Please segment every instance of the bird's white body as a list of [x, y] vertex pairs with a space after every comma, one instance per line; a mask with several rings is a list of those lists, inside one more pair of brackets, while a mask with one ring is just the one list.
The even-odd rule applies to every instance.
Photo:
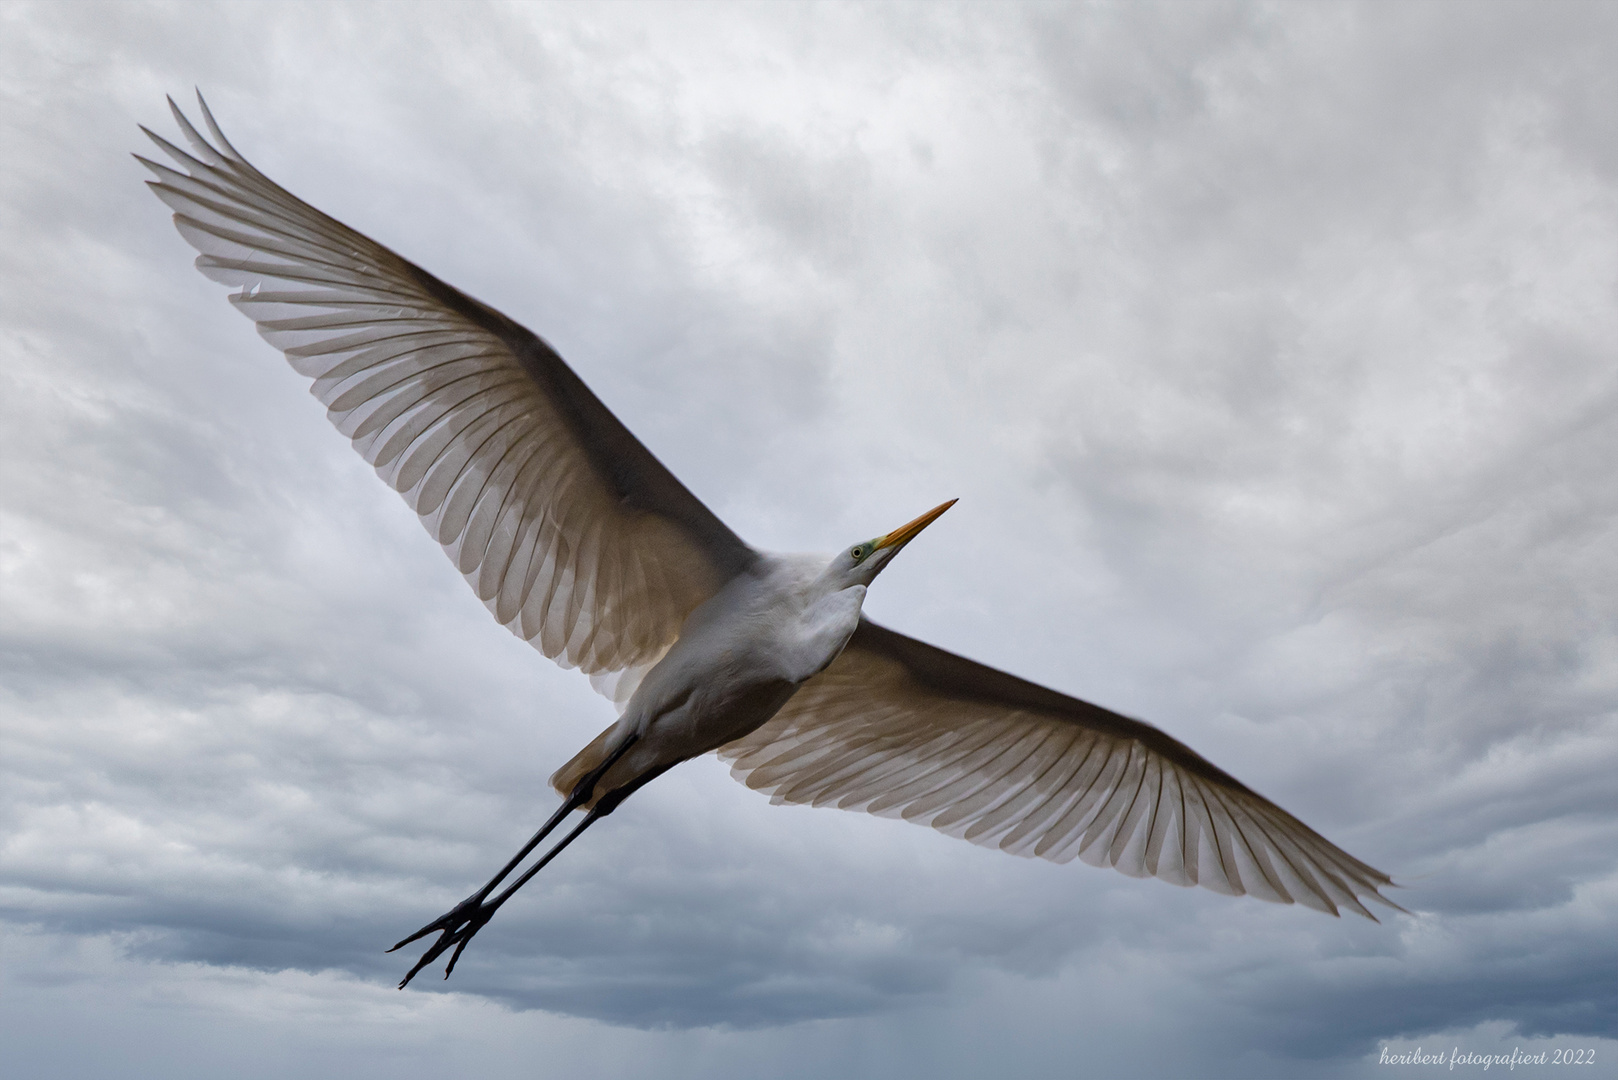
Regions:
[[769, 721], [803, 683], [832, 664], [856, 630], [868, 585], [845, 557], [764, 554], [753, 569], [734, 578], [688, 616], [675, 643], [641, 681], [618, 720], [554, 776], [551, 783], [565, 795], [579, 779], [634, 736], [635, 742], [597, 783], [600, 794], [640, 784], [676, 764], [739, 739]]

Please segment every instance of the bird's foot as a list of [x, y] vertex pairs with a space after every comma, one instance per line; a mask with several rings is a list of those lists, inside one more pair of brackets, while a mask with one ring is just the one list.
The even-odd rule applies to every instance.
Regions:
[[451, 974], [459, 957], [469, 941], [493, 916], [499, 904], [484, 904], [485, 893], [480, 892], [464, 900], [453, 909], [398, 943], [387, 951], [391, 953], [435, 931], [440, 931], [440, 936], [421, 957], [399, 984], [401, 990], [427, 965], [432, 962], [453, 945], [455, 949], [445, 969], [445, 980]]

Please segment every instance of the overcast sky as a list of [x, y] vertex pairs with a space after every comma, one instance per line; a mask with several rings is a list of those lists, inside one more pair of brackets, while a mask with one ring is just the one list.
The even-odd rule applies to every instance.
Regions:
[[[1597, 1048], [1599, 1073], [1618, 1062], [1618, 114], [1618, 7], [1591, 5], [883, 5], [769, 6], [37, 5], [0, 5], [0, 1072], [38, 1077], [745, 1077], [1390, 1076], [1381, 1050]], [[660, 778], [557, 862], [479, 936], [452, 979], [392, 989], [410, 960], [381, 950], [480, 884], [556, 805], [545, 777], [613, 718], [610, 704], [496, 625], [405, 507], [330, 427], [301, 380], [204, 278], [129, 154], [199, 85], [237, 147], [284, 186], [544, 335], [652, 450], [747, 541], [776, 550], [833, 550], [961, 497], [880, 579], [866, 610], [896, 628], [1161, 726], [1406, 886], [1381, 925], [989, 852], [901, 822], [767, 803], [707, 757]]]

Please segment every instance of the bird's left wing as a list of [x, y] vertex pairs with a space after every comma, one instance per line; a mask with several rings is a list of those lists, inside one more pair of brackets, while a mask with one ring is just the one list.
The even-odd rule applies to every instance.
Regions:
[[907, 819], [986, 846], [1060, 862], [1078, 858], [1129, 873], [1284, 903], [1298, 902], [1336, 915], [1342, 907], [1372, 918], [1361, 897], [1397, 907], [1378, 892], [1391, 878], [1344, 852], [1289, 814], [1158, 729], [944, 651], [862, 619], [845, 650], [825, 671], [808, 681], [770, 722], [718, 752], [739, 780], [783, 803], [829, 806]]
[[305, 377], [335, 425], [416, 512], [499, 622], [563, 665], [579, 667], [616, 699], [672, 643], [688, 613], [758, 558], [626, 429], [544, 341], [513, 321], [293, 196], [254, 168], [229, 144], [202, 104], [212, 144], [169, 102], [193, 153], [146, 132], [181, 170], [141, 159], [157, 176], [152, 190], [173, 209], [178, 230], [201, 254], [195, 263], [207, 277], [243, 288], [229, 298]]

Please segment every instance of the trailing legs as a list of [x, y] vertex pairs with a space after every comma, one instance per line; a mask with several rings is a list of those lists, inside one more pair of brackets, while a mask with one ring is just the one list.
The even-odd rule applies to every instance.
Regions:
[[500, 906], [594, 822], [612, 811], [639, 783], [604, 796], [579, 824], [493, 900], [488, 899], [491, 893], [574, 810], [590, 801], [596, 784], [639, 737], [632, 735], [599, 766], [578, 782], [562, 804], [514, 857], [480, 889], [446, 913], [387, 950], [391, 953], [435, 931], [441, 934], [398, 985], [402, 990], [419, 971], [453, 945], [455, 949], [445, 970], [446, 980], [468, 942], [493, 916]]

